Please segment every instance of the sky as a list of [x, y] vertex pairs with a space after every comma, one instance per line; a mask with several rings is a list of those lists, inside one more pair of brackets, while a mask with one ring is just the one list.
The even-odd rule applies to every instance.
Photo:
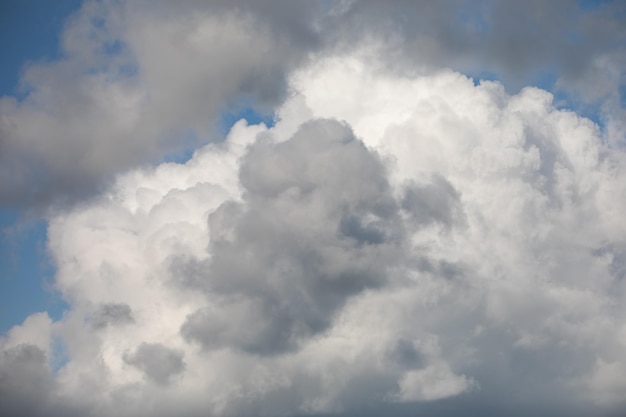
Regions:
[[427, 416], [621, 416], [626, 414], [626, 67], [626, 4], [621, 1], [554, 0], [332, 1], [157, 0], [9, 1], [0, 4], [0, 331], [0, 417], [39, 416]]

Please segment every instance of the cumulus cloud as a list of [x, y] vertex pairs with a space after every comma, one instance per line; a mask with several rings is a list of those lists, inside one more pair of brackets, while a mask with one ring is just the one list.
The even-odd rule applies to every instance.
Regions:
[[[623, 108], [624, 26], [619, 2], [607, 2], [581, 14], [582, 2], [411, 1], [178, 1], [88, 1], [65, 26], [61, 61], [33, 64], [23, 71], [23, 97], [0, 97], [0, 204], [49, 208], [48, 249], [56, 267], [54, 285], [70, 307], [56, 322], [45, 313], [35, 313], [0, 339], [0, 415], [184, 416], [367, 415], [624, 415], [626, 370], [626, 222], [622, 219], [626, 198]], [[523, 86], [550, 72], [559, 73], [554, 86], [601, 110], [602, 126], [562, 108], [549, 91]], [[275, 115], [275, 126], [237, 122], [223, 139], [216, 128], [220, 114], [244, 106]], [[168, 152], [194, 147], [195, 153], [186, 163], [159, 163]], [[461, 72], [494, 74], [504, 82], [471, 80]]]
[[[411, 77], [390, 73], [366, 54], [324, 58], [290, 75], [291, 94], [278, 110], [275, 127], [237, 122], [223, 142], [205, 145], [185, 164], [170, 163], [129, 171], [95, 199], [50, 218], [49, 248], [57, 267], [55, 285], [71, 306], [62, 319], [54, 323], [45, 315], [33, 316], [3, 340], [3, 397], [16, 410], [27, 410], [26, 398], [9, 395], [34, 381], [28, 404], [36, 397], [53, 410], [100, 415], [147, 416], [361, 414], [413, 415], [417, 412], [460, 417], [470, 410], [489, 415], [620, 415], [626, 406], [621, 395], [625, 381], [624, 270], [626, 225], [621, 212], [626, 202], [625, 154], [606, 140], [596, 124], [569, 111], [555, 109], [551, 93], [532, 87], [510, 96], [499, 82], [475, 82], [448, 69]], [[50, 369], [55, 343], [63, 346], [65, 360], [55, 369]]]
[[398, 73], [410, 74], [443, 66], [480, 74], [493, 74], [515, 90], [546, 75], [555, 79], [557, 86], [572, 96], [581, 96], [584, 103], [609, 103], [601, 109], [620, 141], [622, 107], [618, 87], [623, 86], [624, 50], [624, 16], [620, 2], [607, 2], [583, 13], [575, 0], [498, 2], [447, 0], [442, 2], [349, 0], [336, 2], [283, 1], [265, 0], [252, 2], [215, 0], [202, 2], [189, 0], [175, 4], [162, 1], [87, 1], [68, 22], [62, 37], [60, 61], [30, 64], [22, 73], [20, 97], [0, 97], [0, 203], [19, 207], [46, 208], [52, 203], [74, 203], [103, 191], [116, 174], [146, 163], [160, 162], [166, 155], [216, 139], [215, 125], [221, 113], [249, 105], [264, 113], [272, 113], [287, 95], [289, 74], [311, 61], [360, 48], [376, 47], [387, 58], [386, 67]]

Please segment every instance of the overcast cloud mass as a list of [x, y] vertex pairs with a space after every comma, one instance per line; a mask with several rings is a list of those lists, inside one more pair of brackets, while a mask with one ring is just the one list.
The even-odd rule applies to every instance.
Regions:
[[[56, 268], [52, 284], [69, 306], [62, 318], [53, 321], [46, 312], [35, 313], [0, 337], [0, 416], [189, 417], [212, 416], [619, 416], [626, 415], [626, 103], [626, 9], [623, 2], [445, 0], [441, 1], [137, 1], [87, 1], [65, 24], [60, 61], [30, 64], [22, 74], [22, 95], [0, 97], [0, 205], [42, 215], [48, 223], [47, 250]], [[273, 126], [238, 121], [225, 136], [221, 132], [222, 115], [247, 108], [273, 117]], [[187, 149], [196, 149], [187, 162], [162, 162]]]

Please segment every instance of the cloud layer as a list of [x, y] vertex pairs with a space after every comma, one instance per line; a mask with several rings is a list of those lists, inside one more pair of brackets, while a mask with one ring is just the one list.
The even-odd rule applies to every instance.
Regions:
[[468, 410], [526, 415], [607, 415], [623, 413], [626, 368], [624, 315], [626, 244], [622, 209], [626, 201], [625, 154], [609, 144], [591, 121], [554, 107], [551, 94], [533, 87], [509, 96], [498, 82], [478, 83], [448, 69], [413, 77], [392, 75], [359, 54], [322, 60], [291, 75], [291, 94], [279, 109], [275, 127], [237, 122], [224, 142], [202, 146], [188, 162], [133, 170], [119, 177], [104, 195], [50, 218], [49, 248], [57, 266], [56, 285], [71, 306], [62, 319], [53, 323], [45, 313], [32, 316], [2, 339], [2, 402], [7, 413], [143, 416], [358, 414], [364, 413], [462, 415]]

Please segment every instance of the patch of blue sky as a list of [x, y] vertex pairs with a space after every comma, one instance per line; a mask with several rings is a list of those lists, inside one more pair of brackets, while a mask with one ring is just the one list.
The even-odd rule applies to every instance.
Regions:
[[546, 68], [535, 72], [531, 77], [528, 84], [535, 87], [548, 91], [553, 92], [559, 78], [559, 74], [557, 70], [553, 69]]
[[618, 90], [620, 106], [623, 108], [626, 108], [626, 84], [621, 84]]
[[457, 22], [466, 28], [471, 33], [482, 34], [486, 34], [490, 32], [491, 28], [488, 21], [483, 13], [487, 8], [489, 1], [487, 0], [474, 1], [466, 0], [463, 5], [456, 14], [456, 18]]
[[68, 361], [68, 355], [67, 348], [63, 341], [57, 336], [53, 336], [52, 340], [51, 349], [51, 356], [49, 359], [49, 365], [51, 366], [52, 372], [56, 374]]
[[493, 81], [500, 82], [500, 80], [496, 73], [493, 71], [482, 69], [483, 70], [465, 71], [464, 73], [467, 77], [471, 78], [475, 86], [479, 85], [481, 81]]
[[53, 1], [31, 0], [1, 0], [0, 5], [0, 50], [2, 54], [2, 65], [0, 65], [0, 95], [14, 95], [19, 93], [18, 87], [20, 75], [25, 65], [32, 62], [52, 61], [57, 59], [63, 54], [59, 47], [62, 30], [67, 18], [81, 7], [82, 0], [57, 0]]
[[[497, 81], [502, 83], [509, 94], [517, 94], [521, 88], [528, 86], [534, 86], [550, 92], [554, 95], [554, 104], [556, 108], [573, 110], [603, 127], [600, 103], [589, 103], [581, 101], [576, 95], [558, 88], [558, 81], [560, 74], [558, 68], [543, 68], [531, 74], [527, 74], [521, 79], [515, 79], [510, 77], [504, 77], [497, 71], [480, 68], [463, 72], [472, 79], [475, 85], [479, 84], [481, 80]], [[467, 1], [467, 6], [473, 6], [462, 8], [457, 15], [457, 20], [473, 32], [478, 34], [490, 32], [490, 28], [488, 23], [481, 14], [481, 7], [478, 7], [476, 2]], [[614, 4], [622, 0], [577, 0], [577, 5], [582, 12], [592, 13], [603, 8], [603, 6]], [[581, 32], [572, 31], [565, 34], [567, 41], [575, 45], [585, 43], [585, 38]], [[619, 91], [621, 107], [626, 107], [626, 87], [622, 86]], [[488, 6], [490, 0], [483, 0], [481, 4]], [[624, 9], [626, 14], [626, 2]]]
[[577, 0], [577, 3], [580, 9], [584, 11], [592, 11], [597, 9], [603, 6], [603, 5], [613, 3], [617, 1], [623, 1], [621, 0]]
[[[471, 78], [474, 84], [477, 85], [483, 80], [501, 82], [509, 94], [518, 94], [519, 90], [525, 87], [530, 86], [539, 88], [549, 92], [553, 95], [553, 104], [557, 109], [574, 111], [578, 114], [591, 120], [595, 123], [602, 127], [603, 123], [600, 103], [589, 103], [581, 101], [577, 96], [562, 89], [558, 88], [559, 71], [553, 69], [542, 69], [528, 76], [528, 78], [521, 83], [518, 81], [508, 82], [501, 77], [497, 72], [486, 70], [465, 71], [465, 75]], [[626, 85], [620, 89], [621, 106], [626, 108]]]
[[54, 268], [46, 253], [47, 231], [47, 224], [44, 220], [24, 218], [17, 210], [0, 209], [0, 325], [0, 334], [4, 333], [17, 324], [21, 324], [26, 317], [36, 312], [45, 311], [54, 319], [59, 319], [67, 306], [58, 293], [54, 291], [51, 281], [54, 273]]
[[564, 110], [570, 110], [575, 111], [577, 115], [584, 117], [592, 121], [602, 128], [605, 126], [602, 114], [602, 107], [600, 103], [590, 103], [580, 100], [576, 95], [571, 94], [564, 90], [557, 89], [552, 93], [554, 97], [553, 104], [557, 109]]
[[221, 115], [221, 119], [218, 125], [219, 132], [224, 135], [229, 131], [235, 123], [242, 119], [245, 119], [249, 125], [264, 124], [268, 127], [273, 127], [275, 123], [275, 118], [273, 114], [262, 113], [249, 106], [236, 107], [223, 111]]
[[198, 136], [195, 131], [191, 130], [180, 135], [177, 139], [177, 147], [164, 155], [161, 162], [171, 163], [184, 164], [192, 158], [194, 153], [199, 146], [202, 146], [202, 141]]
[[103, 46], [104, 52], [104, 53], [110, 56], [112, 56], [120, 54], [124, 50], [125, 46], [123, 42], [119, 40], [111, 40], [113, 41], [105, 42]]
[[[116, 77], [122, 76], [120, 77], [130, 78], [138, 75], [139, 71], [138, 64], [130, 59], [123, 60], [112, 60], [116, 66], [114, 73]], [[103, 43], [103, 51], [106, 56], [110, 58], [114, 58], [122, 56], [127, 50], [128, 46], [123, 41], [116, 39]]]
[[482, 80], [491, 81], [495, 81], [503, 84], [506, 90], [510, 94], [517, 94], [523, 88], [529, 86], [534, 86], [552, 92], [556, 85], [559, 75], [558, 71], [554, 69], [546, 68], [539, 70], [517, 77], [511, 76], [505, 77], [497, 71], [482, 68], [464, 71], [464, 74], [472, 79], [474, 85], [478, 85]]
[[163, 162], [170, 162], [183, 164], [190, 160], [198, 147], [211, 141], [222, 140], [226, 137], [232, 126], [240, 120], [245, 119], [249, 125], [253, 125], [263, 123], [268, 127], [273, 127], [275, 122], [273, 114], [266, 114], [258, 111], [252, 107], [242, 106], [238, 107], [230, 107], [226, 108], [221, 112], [220, 117], [216, 124], [215, 129], [218, 137], [208, 138], [201, 138], [195, 131], [191, 130], [182, 134], [178, 140], [178, 148], [167, 153], [163, 158]]

